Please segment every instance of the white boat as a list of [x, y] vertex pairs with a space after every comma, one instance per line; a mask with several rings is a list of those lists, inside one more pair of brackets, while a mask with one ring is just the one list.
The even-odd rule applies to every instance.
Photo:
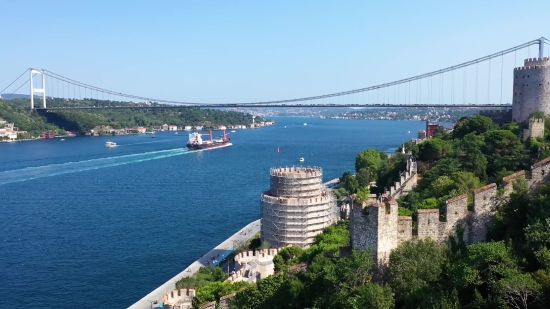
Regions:
[[179, 132], [175, 132], [176, 136], [178, 133]]
[[302, 157], [300, 157], [299, 162], [303, 162], [306, 160]]
[[65, 141], [65, 139], [61, 139], [61, 141]]
[[105, 147], [110, 148], [116, 147], [117, 146], [115, 142], [113, 142], [107, 141], [105, 145]]
[[407, 132], [410, 134], [410, 131]]
[[305, 126], [307, 126], [307, 123], [302, 124]]
[[237, 131], [233, 130], [229, 132], [234, 133]]

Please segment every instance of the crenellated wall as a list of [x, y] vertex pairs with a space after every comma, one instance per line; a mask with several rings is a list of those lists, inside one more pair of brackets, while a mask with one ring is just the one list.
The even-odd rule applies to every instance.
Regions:
[[531, 137], [535, 138], [540, 137], [544, 137], [545, 127], [545, 119], [530, 118], [528, 122], [528, 129], [524, 129], [523, 136], [523, 140], [524, 142], [528, 140]]
[[398, 228], [398, 208], [397, 203], [394, 198], [389, 195], [382, 195], [376, 202], [372, 202], [368, 205], [355, 202], [352, 205], [350, 215], [350, 238], [352, 247], [362, 249], [371, 248], [376, 259], [381, 263], [386, 263], [389, 258], [389, 253], [397, 246], [398, 240], [398, 236], [396, 232]]
[[393, 186], [390, 187], [385, 193], [390, 195], [395, 199], [407, 194], [407, 193], [415, 188], [417, 184], [417, 168], [416, 161], [410, 154], [407, 158], [407, 165], [406, 170], [400, 173], [400, 180], [395, 182]]
[[[450, 236], [457, 237], [457, 230], [460, 225], [463, 231], [463, 240], [468, 244], [485, 241], [489, 227], [494, 217], [494, 213], [499, 194], [495, 183], [474, 190], [472, 194], [472, 210], [468, 211], [468, 193], [447, 200], [444, 209], [444, 216], [441, 220], [439, 209], [421, 209], [417, 211], [417, 239], [431, 239], [443, 245], [448, 242]], [[384, 194], [379, 198], [363, 204], [359, 203], [352, 203], [350, 211], [350, 231], [351, 247], [359, 249], [371, 249], [378, 263], [383, 265], [388, 262], [391, 251], [403, 242], [413, 238], [413, 223], [411, 217], [398, 216], [398, 204], [390, 194]], [[526, 180], [530, 188], [534, 188], [541, 183], [550, 181], [550, 157], [535, 164], [531, 167], [531, 178]], [[502, 179], [504, 198], [512, 192], [514, 182], [521, 178], [525, 179], [525, 171], [520, 171]]]
[[163, 309], [179, 309], [188, 308], [191, 304], [192, 298], [195, 297], [195, 289], [181, 289], [179, 290], [173, 290], [163, 295]]

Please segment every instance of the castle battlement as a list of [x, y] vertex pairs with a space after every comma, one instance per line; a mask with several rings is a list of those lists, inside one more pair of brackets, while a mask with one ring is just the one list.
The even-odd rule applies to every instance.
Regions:
[[538, 123], [543, 123], [546, 121], [543, 119], [535, 118], [531, 118], [530, 117], [529, 122]]
[[[463, 231], [462, 240], [469, 244], [485, 241], [488, 229], [494, 218], [494, 214], [497, 203], [498, 192], [496, 183], [492, 183], [472, 191], [473, 203], [472, 211], [468, 211], [468, 194], [463, 194], [449, 199], [445, 202], [443, 219], [438, 209], [417, 209], [417, 229], [416, 233], [418, 239], [431, 239], [442, 245], [448, 243], [449, 237], [457, 237], [457, 227], [461, 226]], [[351, 247], [359, 249], [372, 249], [378, 264], [386, 264], [393, 249], [403, 242], [413, 238], [413, 221], [411, 217], [397, 215], [398, 204], [391, 195], [385, 194], [367, 206], [357, 203], [353, 203], [350, 208], [350, 231]], [[541, 183], [550, 181], [550, 157], [535, 164], [531, 167], [531, 179], [527, 180], [530, 188], [534, 188]], [[525, 178], [525, 171], [519, 171], [511, 175], [501, 178], [504, 185], [504, 197], [508, 196], [513, 190], [513, 184], [517, 179]]]
[[163, 308], [170, 309], [183, 308], [182, 306], [186, 305], [191, 306], [192, 299], [196, 294], [194, 289], [182, 289], [178, 290], [173, 290], [163, 295]]
[[517, 177], [521, 176], [525, 176], [525, 171], [523, 170], [517, 172], [502, 178], [503, 183], [508, 184], [515, 180]]
[[392, 186], [385, 192], [395, 198], [399, 198], [415, 188], [417, 183], [417, 171], [416, 162], [411, 155], [407, 159], [407, 167], [405, 171], [401, 172], [399, 181], [395, 181], [393, 186]]

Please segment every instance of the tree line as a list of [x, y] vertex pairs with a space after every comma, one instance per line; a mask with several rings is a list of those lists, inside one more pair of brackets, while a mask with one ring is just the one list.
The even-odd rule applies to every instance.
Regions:
[[[34, 137], [47, 130], [83, 132], [87, 132], [97, 126], [110, 126], [115, 129], [140, 126], [151, 127], [166, 124], [171, 124], [179, 126], [190, 126], [201, 125], [207, 128], [222, 125], [235, 125], [239, 124], [246, 125], [252, 123], [253, 115], [239, 112], [209, 109], [192, 108], [172, 109], [134, 109], [90, 110], [65, 110], [49, 111], [43, 115], [31, 113], [24, 108], [31, 105], [28, 99], [14, 99], [7, 101], [0, 100], [0, 117], [11, 123], [12, 122], [21, 130], [27, 131]], [[48, 99], [49, 106], [128, 106], [132, 103], [94, 100], [75, 100], [65, 101], [61, 99]], [[262, 121], [258, 116], [255, 121]]]

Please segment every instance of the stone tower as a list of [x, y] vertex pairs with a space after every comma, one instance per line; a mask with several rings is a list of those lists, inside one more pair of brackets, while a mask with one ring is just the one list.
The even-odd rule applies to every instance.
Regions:
[[520, 122], [526, 121], [531, 113], [537, 111], [541, 111], [546, 115], [550, 115], [550, 57], [543, 57], [541, 58], [531, 58], [525, 59], [523, 67], [514, 68], [513, 102], [512, 109], [512, 117], [513, 121]]
[[322, 169], [317, 167], [283, 167], [270, 169], [271, 186], [270, 190], [262, 193], [260, 207], [261, 225], [261, 239], [268, 242], [273, 247], [283, 247], [289, 245], [295, 245], [305, 248], [312, 244], [316, 235], [321, 233], [323, 229], [336, 221], [340, 216], [335, 197], [322, 183]]

